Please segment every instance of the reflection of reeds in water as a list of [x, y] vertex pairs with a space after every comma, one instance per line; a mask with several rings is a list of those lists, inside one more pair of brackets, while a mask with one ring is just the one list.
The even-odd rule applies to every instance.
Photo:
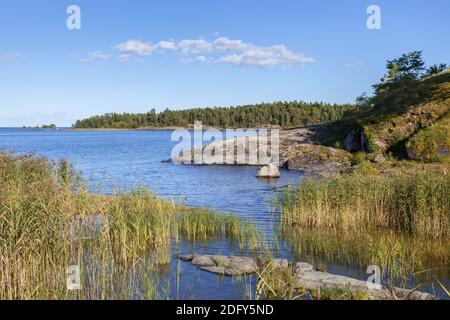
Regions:
[[197, 210], [184, 208], [177, 216], [175, 231], [177, 235], [174, 239], [178, 239], [178, 232], [182, 235], [183, 240], [191, 241], [212, 239], [225, 236], [230, 240], [238, 244], [241, 249], [257, 249], [260, 245], [260, 238], [257, 229], [249, 221], [244, 221], [238, 217], [230, 215], [221, 215], [198, 209]]
[[[164, 298], [169, 295], [164, 288], [165, 284], [158, 283], [157, 271], [159, 265], [168, 263], [171, 259], [170, 246], [172, 239], [205, 240], [211, 237], [228, 237], [243, 247], [249, 243], [257, 245], [257, 233], [250, 224], [231, 216], [220, 216], [201, 210], [179, 208], [168, 202], [159, 199], [145, 189], [139, 189], [133, 192], [108, 196], [94, 195], [87, 192], [83, 184], [74, 174], [67, 162], [52, 164], [43, 159], [28, 156], [18, 157], [0, 154], [0, 299], [147, 299]], [[66, 268], [75, 264], [81, 268], [81, 291], [68, 291], [66, 285]]]
[[332, 263], [343, 265], [356, 265], [361, 267], [363, 271], [370, 265], [377, 265], [382, 267], [386, 280], [400, 280], [413, 276], [417, 281], [422, 282], [430, 280], [435, 276], [446, 280], [450, 275], [450, 240], [431, 240], [412, 238], [390, 232], [366, 234], [349, 234], [297, 228], [285, 228], [284, 234], [297, 258], [305, 260], [318, 266], [325, 265]]
[[[313, 230], [296, 227], [285, 227], [283, 231], [283, 240], [289, 244], [294, 257], [292, 261], [306, 261], [313, 264], [321, 271], [326, 271], [329, 265], [350, 266], [359, 270], [366, 280], [369, 275], [365, 273], [368, 266], [375, 265], [381, 267], [383, 285], [397, 287], [416, 287], [411, 291], [420, 290], [424, 286], [434, 285], [434, 289], [440, 290], [443, 297], [450, 296], [448, 290], [441, 281], [450, 278], [450, 239], [444, 240], [412, 238], [392, 232], [384, 232], [361, 234], [349, 234], [317, 229]], [[295, 264], [291, 264], [290, 268], [280, 270], [276, 268], [268, 251], [257, 275], [257, 284], [255, 292], [256, 299], [283, 299], [294, 300], [298, 299], [317, 300], [364, 300], [369, 299], [367, 293], [353, 291], [345, 287], [339, 288], [323, 288], [314, 290], [301, 287], [294, 275]]]

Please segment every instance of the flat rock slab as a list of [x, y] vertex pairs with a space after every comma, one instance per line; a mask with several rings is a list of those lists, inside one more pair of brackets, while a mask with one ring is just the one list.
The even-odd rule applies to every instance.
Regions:
[[[188, 262], [202, 270], [220, 275], [231, 276], [236, 276], [253, 274], [257, 272], [259, 268], [257, 260], [251, 257], [225, 256], [215, 255], [183, 255], [178, 258], [183, 261]], [[288, 267], [288, 261], [284, 259], [275, 259], [275, 267], [279, 269], [281, 268]]]
[[365, 294], [370, 299], [378, 300], [399, 299], [422, 300], [435, 300], [434, 296], [430, 294], [418, 291], [414, 291], [398, 288], [389, 288], [382, 286], [377, 287], [374, 285], [370, 287], [366, 281], [364, 281], [348, 277], [319, 271], [311, 265], [306, 263], [297, 263], [296, 268], [295, 276], [297, 280], [297, 286], [300, 288], [304, 288], [309, 290], [328, 289], [346, 289], [352, 292]]
[[[434, 296], [430, 294], [418, 291], [411, 291], [406, 289], [369, 286], [367, 282], [353, 278], [319, 271], [312, 265], [307, 263], [297, 262], [295, 270], [295, 276], [297, 280], [296, 287], [308, 290], [331, 289], [345, 289], [355, 293], [365, 294], [370, 299], [380, 300], [393, 299], [430, 300], [435, 300]], [[179, 255], [180, 260], [188, 262], [204, 271], [220, 275], [229, 276], [249, 275], [257, 273], [259, 270], [258, 259], [251, 257], [225, 256], [215, 255], [193, 255]], [[274, 259], [275, 269], [282, 269], [289, 268], [289, 262], [285, 259]]]
[[202, 165], [237, 165], [260, 166], [265, 166], [274, 163], [278, 163], [278, 152], [271, 152], [265, 157], [261, 157], [260, 154], [267, 154], [268, 150], [270, 151], [271, 140], [271, 136], [266, 134], [238, 137], [231, 139], [223, 140], [209, 143], [190, 150], [184, 150], [179, 155], [174, 157], [171, 161], [178, 164], [193, 165], [191, 164]]

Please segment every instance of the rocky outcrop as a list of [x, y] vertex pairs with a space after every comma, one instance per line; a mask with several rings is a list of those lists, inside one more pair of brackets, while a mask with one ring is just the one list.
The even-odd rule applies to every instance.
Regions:
[[[382, 286], [376, 286], [360, 280], [344, 276], [318, 271], [313, 265], [306, 263], [300, 262], [295, 265], [295, 277], [296, 281], [295, 285], [297, 289], [315, 290], [324, 289], [345, 289], [355, 293], [366, 295], [370, 299], [378, 300], [399, 299], [424, 300], [432, 300], [436, 298], [432, 295], [427, 293], [398, 288], [390, 288]], [[226, 276], [236, 276], [254, 274], [260, 271], [260, 267], [256, 258], [248, 257], [225, 256], [203, 255], [183, 255], [178, 257], [183, 261], [188, 262], [204, 271]], [[285, 269], [290, 269], [289, 261], [283, 259], [274, 259], [272, 262], [276, 270]]]
[[406, 141], [415, 135], [431, 127], [450, 110], [450, 98], [445, 101], [435, 101], [411, 107], [407, 111], [402, 114], [383, 118], [376, 123], [365, 125], [364, 129], [366, 133], [370, 135], [371, 144], [378, 150], [369, 150], [372, 152], [384, 153], [390, 148], [403, 141]]
[[[267, 177], [272, 178], [281, 176], [277, 167], [302, 170], [308, 173], [328, 176], [347, 171], [352, 166], [353, 156], [347, 151], [314, 144], [323, 129], [322, 125], [316, 126], [280, 131], [279, 141], [272, 141], [272, 135], [248, 136], [211, 143], [199, 148], [186, 151], [181, 155], [171, 160], [176, 163], [189, 164], [208, 164], [266, 166], [258, 172], [257, 177]], [[279, 143], [279, 147], [271, 147], [274, 142]]]
[[279, 168], [277, 165], [273, 164], [270, 164], [266, 166], [261, 168], [257, 173], [256, 176], [260, 178], [278, 178], [280, 177], [280, 173]]
[[308, 144], [299, 144], [291, 146], [285, 150], [282, 150], [280, 160], [283, 166], [289, 169], [300, 169], [308, 173], [319, 174], [324, 176], [328, 176], [349, 170], [352, 165], [353, 155], [343, 150], [318, 145]]
[[430, 162], [443, 160], [450, 157], [450, 111], [432, 126], [420, 131], [410, 139], [406, 144], [406, 149], [408, 157], [411, 159]]
[[362, 151], [368, 152], [369, 151], [367, 145], [367, 140], [363, 131], [364, 130], [357, 129], [353, 129], [345, 138], [343, 144], [343, 149], [349, 152], [353, 152]]
[[323, 138], [324, 132], [326, 132], [326, 125], [318, 125], [316, 126], [293, 129], [282, 132], [280, 136], [281, 143], [280, 150], [280, 162], [281, 166], [290, 169], [296, 169], [305, 171], [306, 173], [327, 176], [349, 171], [353, 162], [353, 155], [344, 150], [328, 147], [318, 144]]
[[406, 150], [408, 158], [415, 160], [431, 162], [438, 161], [441, 159], [448, 158], [450, 155], [450, 148], [443, 143], [439, 141], [435, 141], [436, 146], [430, 146], [432, 150], [428, 150], [420, 152], [417, 152], [417, 149], [413, 146], [407, 146], [407, 150]]
[[179, 155], [173, 158], [171, 162], [182, 164], [211, 165], [237, 165], [260, 166], [265, 166], [274, 163], [279, 163], [278, 148], [272, 148], [272, 135], [256, 135], [254, 136], [247, 136], [234, 138], [221, 141], [213, 142], [191, 150], [185, 150]]

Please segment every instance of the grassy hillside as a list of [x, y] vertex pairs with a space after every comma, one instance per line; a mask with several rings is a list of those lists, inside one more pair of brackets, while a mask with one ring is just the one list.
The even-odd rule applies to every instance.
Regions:
[[[357, 151], [362, 150], [370, 153], [391, 154], [397, 157], [403, 158], [407, 156], [406, 146], [417, 146], [419, 152], [433, 150], [433, 145], [446, 147], [449, 134], [448, 120], [444, 120], [450, 109], [450, 72], [443, 73], [401, 86], [388, 91], [373, 98], [375, 104], [358, 113], [354, 117], [335, 122], [325, 127], [321, 140], [323, 144]], [[439, 155], [435, 153], [429, 156], [422, 154], [421, 159], [429, 160]], [[435, 139], [444, 139], [443, 146], [441, 142], [431, 141]], [[353, 134], [355, 138], [349, 140], [349, 134]], [[413, 136], [416, 142], [408, 142]]]
[[406, 143], [406, 147], [409, 158], [429, 162], [434, 162], [438, 161], [449, 162], [450, 158], [450, 112], [447, 112], [444, 116], [439, 119], [436, 123], [428, 128], [421, 130]]
[[404, 145], [410, 137], [422, 130], [431, 126], [450, 110], [450, 74], [449, 72], [430, 77], [406, 87], [402, 87], [392, 91], [386, 97], [382, 97], [379, 105], [374, 108], [364, 119], [363, 128], [369, 143], [369, 147], [373, 148], [372, 152], [389, 152], [401, 156], [405, 155]]

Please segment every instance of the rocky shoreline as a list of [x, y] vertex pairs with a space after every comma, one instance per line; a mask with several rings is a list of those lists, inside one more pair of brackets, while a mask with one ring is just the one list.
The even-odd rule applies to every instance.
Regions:
[[[243, 165], [259, 167], [267, 166], [267, 172], [274, 172], [270, 167], [276, 165], [281, 168], [292, 170], [301, 170], [308, 174], [314, 174], [324, 176], [330, 176], [351, 170], [353, 159], [353, 155], [346, 151], [317, 144], [315, 137], [320, 126], [316, 126], [280, 131], [279, 140], [279, 149], [276, 155], [273, 151], [268, 157], [261, 158], [260, 154], [266, 152], [266, 146], [272, 146], [272, 139], [271, 135], [264, 135], [243, 137], [210, 143], [205, 145], [201, 148], [193, 149], [184, 153], [178, 157], [171, 160], [178, 163], [187, 164], [198, 164], [195, 160], [196, 155], [200, 154], [209, 153], [213, 150], [223, 150], [223, 157], [220, 158], [222, 162], [217, 162], [214, 155], [207, 159], [203, 159], [202, 165]], [[245, 155], [244, 159], [237, 157], [237, 150], [245, 150]], [[225, 155], [233, 153], [235, 158], [227, 159]], [[279, 176], [275, 172], [274, 177]], [[265, 176], [264, 172], [260, 176]]]

